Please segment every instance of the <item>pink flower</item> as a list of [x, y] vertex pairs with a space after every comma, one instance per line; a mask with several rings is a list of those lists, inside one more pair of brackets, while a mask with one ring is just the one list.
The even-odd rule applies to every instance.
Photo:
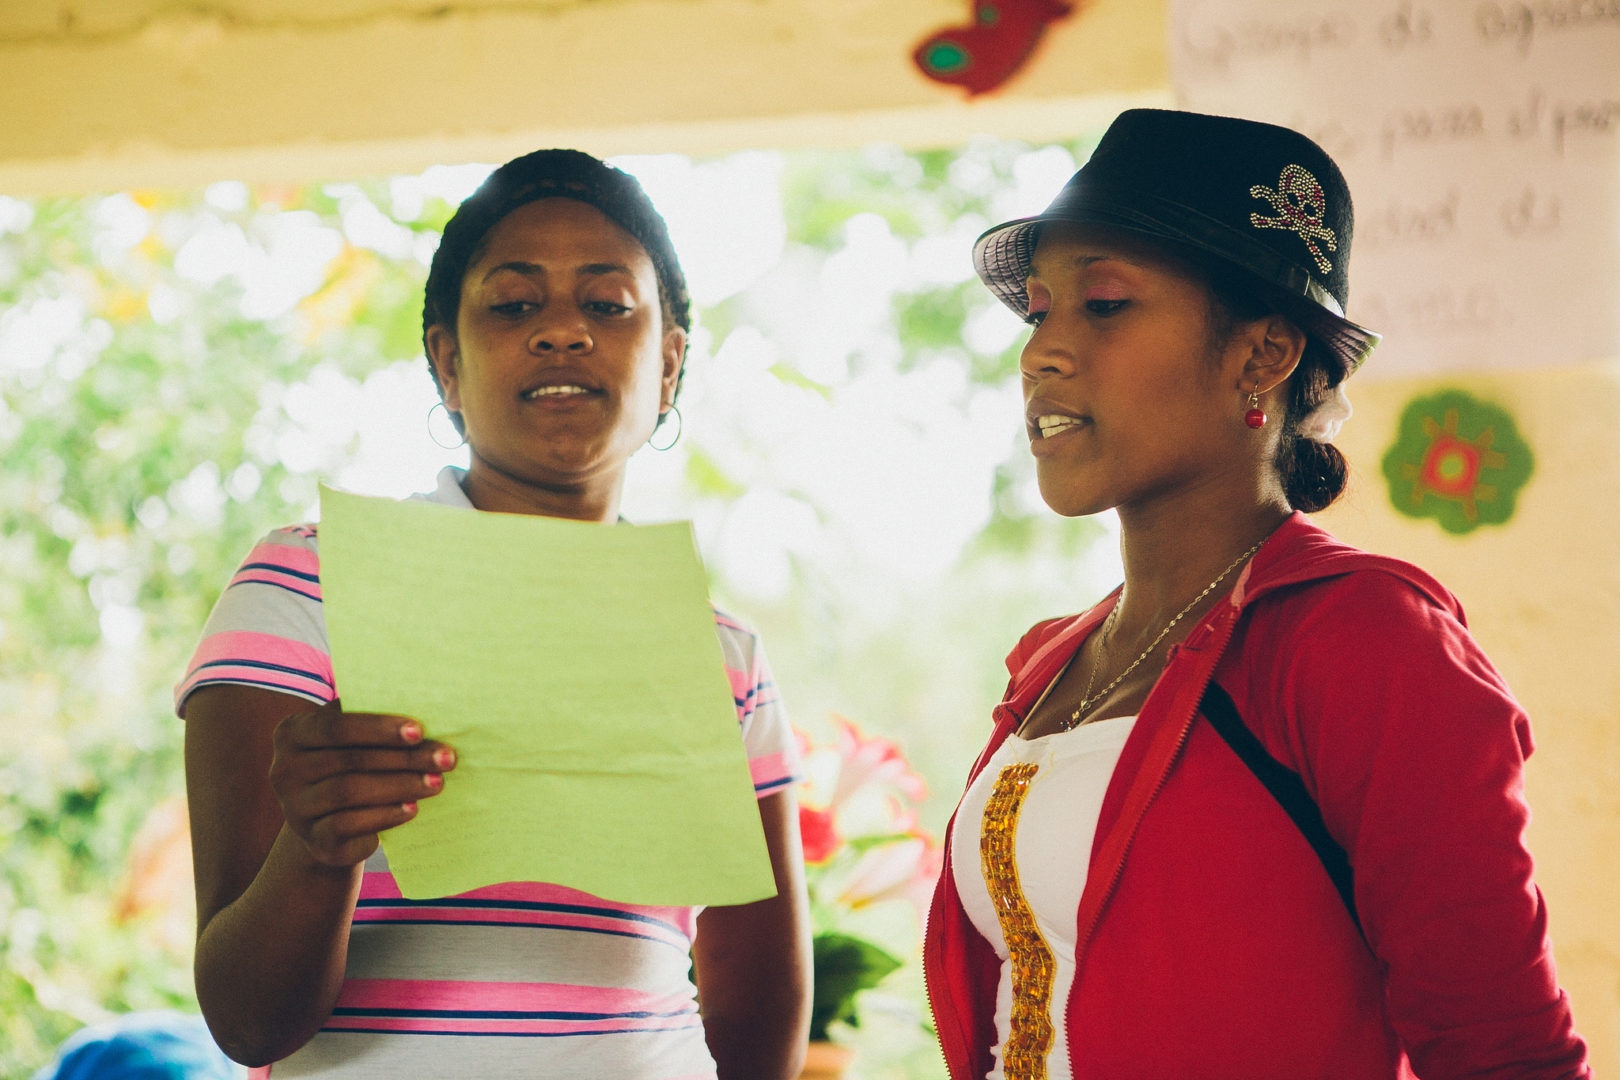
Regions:
[[909, 900], [917, 908], [920, 918], [927, 909], [935, 883], [942, 867], [942, 849], [928, 834], [918, 831], [894, 842], [875, 846], [862, 853], [837, 899], [852, 909], [892, 899]]
[[830, 804], [837, 806], [866, 785], [877, 784], [893, 787], [910, 800], [919, 801], [926, 797], [926, 786], [922, 778], [913, 772], [897, 745], [888, 739], [864, 736], [853, 722], [835, 714], [833, 718], [838, 730], [838, 746], [841, 762], [837, 787]]
[[926, 786], [892, 740], [866, 736], [855, 723], [834, 713], [836, 737], [832, 746], [817, 746], [804, 739], [801, 745], [812, 781], [798, 813], [811, 891], [829, 911], [857, 909], [892, 900], [909, 900], [922, 916], [941, 868], [942, 850], [930, 835], [921, 829], [914, 803], [926, 797]]

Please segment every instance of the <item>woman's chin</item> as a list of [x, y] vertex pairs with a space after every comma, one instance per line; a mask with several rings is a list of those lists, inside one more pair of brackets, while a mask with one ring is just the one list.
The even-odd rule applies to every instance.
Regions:
[[1092, 492], [1077, 491], [1072, 487], [1054, 483], [1040, 482], [1039, 487], [1043, 500], [1054, 513], [1064, 517], [1073, 518], [1090, 516], [1112, 508], [1113, 503]]

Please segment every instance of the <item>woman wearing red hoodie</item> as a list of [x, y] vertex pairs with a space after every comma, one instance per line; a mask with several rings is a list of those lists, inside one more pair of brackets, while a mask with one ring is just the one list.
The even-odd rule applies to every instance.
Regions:
[[991, 228], [974, 248], [985, 284], [1035, 327], [1021, 359], [1028, 431], [1045, 501], [1066, 517], [1118, 510], [1125, 584], [1088, 612], [1037, 624], [1007, 658], [1012, 680], [948, 833], [946, 861], [930, 915], [924, 960], [939, 1036], [953, 1080], [1048, 1078], [1290, 1080], [1317, 1078], [1589, 1077], [1585, 1051], [1554, 973], [1542, 899], [1532, 880], [1521, 772], [1532, 745], [1526, 716], [1471, 636], [1452, 594], [1417, 567], [1347, 547], [1304, 518], [1341, 494], [1347, 466], [1330, 441], [1349, 411], [1341, 386], [1379, 339], [1344, 317], [1352, 217], [1345, 180], [1322, 148], [1288, 128], [1189, 113], [1136, 109], [1118, 117], [1087, 164], [1041, 215]]

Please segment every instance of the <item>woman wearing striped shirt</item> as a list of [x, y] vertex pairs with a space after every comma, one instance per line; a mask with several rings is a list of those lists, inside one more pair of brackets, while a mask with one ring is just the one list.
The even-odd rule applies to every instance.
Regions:
[[[809, 1019], [809, 938], [795, 800], [795, 743], [753, 633], [719, 613], [715, 618], [778, 886], [776, 898], [733, 908], [651, 908], [616, 903], [553, 884], [513, 881], [434, 901], [405, 901], [389, 872], [378, 834], [414, 818], [418, 803], [454, 783], [455, 748], [430, 739], [414, 718], [342, 711], [327, 649], [315, 528], [275, 530], [255, 548], [219, 599], [176, 698], [184, 720], [199, 920], [195, 973], [200, 1004], [220, 1046], [263, 1076], [624, 1078], [628, 1080], [791, 1077], [797, 1070]], [[628, 460], [675, 406], [690, 319], [686, 285], [663, 222], [634, 179], [583, 153], [557, 150], [533, 153], [499, 168], [448, 223], [427, 281], [423, 337], [435, 383], [471, 454], [467, 470], [447, 469], [427, 499], [456, 507], [614, 523]]]

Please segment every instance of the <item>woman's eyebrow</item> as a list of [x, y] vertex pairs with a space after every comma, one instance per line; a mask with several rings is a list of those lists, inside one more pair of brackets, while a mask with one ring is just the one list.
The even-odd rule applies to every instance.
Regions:
[[[1138, 267], [1142, 265], [1129, 258], [1118, 254], [1082, 254], [1075, 256], [1063, 265], [1069, 268], [1078, 269], [1083, 269], [1100, 262], [1116, 261]], [[1038, 277], [1042, 269], [1032, 260], [1030, 267], [1029, 276]]]
[[[517, 260], [495, 265], [485, 274], [482, 280], [487, 281], [497, 273], [503, 271], [510, 271], [529, 276], [544, 276], [547, 272], [545, 267], [541, 264]], [[633, 272], [627, 265], [610, 262], [586, 263], [578, 267], [576, 272], [587, 275], [598, 276], [619, 273], [633, 276]]]

